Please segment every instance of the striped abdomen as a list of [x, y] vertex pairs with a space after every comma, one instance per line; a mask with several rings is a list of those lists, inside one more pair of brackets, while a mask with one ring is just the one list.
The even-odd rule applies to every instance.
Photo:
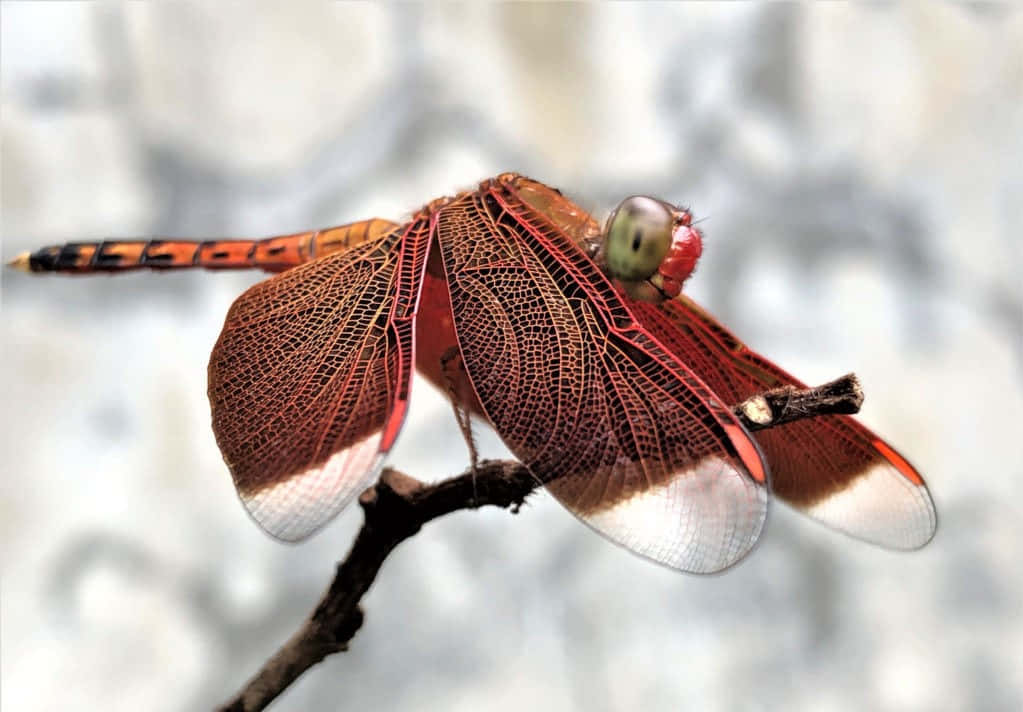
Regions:
[[188, 240], [174, 239], [126, 240], [106, 240], [98, 242], [79, 242], [45, 247], [30, 253], [21, 254], [11, 262], [11, 266], [31, 272], [57, 272], [80, 273], [120, 271], [138, 269], [174, 269], [198, 267], [210, 269], [236, 269], [257, 268], [272, 272], [279, 272], [317, 257], [373, 240], [394, 229], [398, 225], [382, 219], [372, 219], [326, 229], [260, 239]]

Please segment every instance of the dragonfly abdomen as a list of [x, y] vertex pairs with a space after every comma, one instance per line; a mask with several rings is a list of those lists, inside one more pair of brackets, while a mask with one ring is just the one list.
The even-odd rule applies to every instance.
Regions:
[[175, 238], [140, 240], [108, 240], [93, 242], [75, 242], [49, 246], [17, 256], [9, 265], [24, 271], [78, 273], [111, 272], [144, 269], [156, 270], [194, 268], [217, 269], [241, 269], [256, 268], [271, 272], [280, 272], [319, 256], [346, 249], [381, 236], [397, 226], [393, 223], [379, 219], [372, 219], [326, 229], [260, 239], [187, 240]]
[[253, 267], [257, 242], [249, 240], [229, 241], [210, 241], [158, 240], [124, 241], [78, 242], [45, 247], [15, 260], [11, 265], [33, 272], [69, 272], [80, 273], [142, 269], [167, 269], [197, 267], [216, 268], [238, 268]]

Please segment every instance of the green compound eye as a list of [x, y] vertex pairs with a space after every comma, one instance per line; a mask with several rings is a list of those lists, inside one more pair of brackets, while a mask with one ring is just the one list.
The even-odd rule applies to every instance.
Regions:
[[668, 207], [660, 201], [644, 196], [632, 196], [622, 201], [609, 220], [606, 237], [606, 264], [612, 276], [623, 281], [636, 281], [649, 278], [656, 272], [672, 243], [673, 217]]

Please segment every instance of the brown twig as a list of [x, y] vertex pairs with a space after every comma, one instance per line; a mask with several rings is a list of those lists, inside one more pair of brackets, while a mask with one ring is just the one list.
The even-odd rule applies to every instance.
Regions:
[[[430, 485], [388, 468], [376, 484], [361, 495], [359, 501], [366, 519], [348, 555], [338, 566], [333, 582], [303, 626], [276, 652], [234, 698], [219, 709], [225, 712], [252, 712], [262, 710], [303, 673], [329, 655], [345, 650], [364, 620], [359, 603], [372, 584], [384, 560], [398, 544], [417, 533], [424, 523], [451, 512], [489, 505], [516, 510], [539, 485], [536, 478], [520, 463], [509, 461], [482, 461], [473, 471]], [[863, 400], [861, 386], [853, 373], [816, 388], [800, 389], [789, 386], [758, 394], [733, 407], [733, 411], [748, 430], [755, 431], [816, 415], [857, 412]]]

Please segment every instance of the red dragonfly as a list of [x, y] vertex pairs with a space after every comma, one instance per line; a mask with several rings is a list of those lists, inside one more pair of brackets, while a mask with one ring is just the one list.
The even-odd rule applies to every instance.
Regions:
[[800, 382], [746, 346], [680, 290], [700, 255], [703, 241], [688, 212], [644, 195], [626, 198], [602, 226], [557, 190], [516, 174], [503, 174], [453, 197], [433, 200], [403, 225], [377, 219], [311, 232], [253, 240], [154, 240], [69, 243], [22, 255], [10, 264], [27, 271], [86, 273], [147, 268], [258, 268], [278, 274], [250, 288], [232, 305], [209, 363], [209, 392], [214, 433], [242, 501], [253, 518], [275, 538], [300, 541], [322, 527], [375, 479], [403, 424], [415, 365], [431, 382], [450, 392], [460, 407], [487, 419], [513, 452], [565, 507], [605, 537], [659, 563], [689, 572], [710, 573], [729, 567], [749, 552], [763, 530], [770, 490], [799, 511], [855, 537], [898, 550], [926, 545], [936, 530], [936, 511], [922, 476], [896, 450], [849, 416], [829, 415], [749, 434], [726, 407], [765, 390]]

